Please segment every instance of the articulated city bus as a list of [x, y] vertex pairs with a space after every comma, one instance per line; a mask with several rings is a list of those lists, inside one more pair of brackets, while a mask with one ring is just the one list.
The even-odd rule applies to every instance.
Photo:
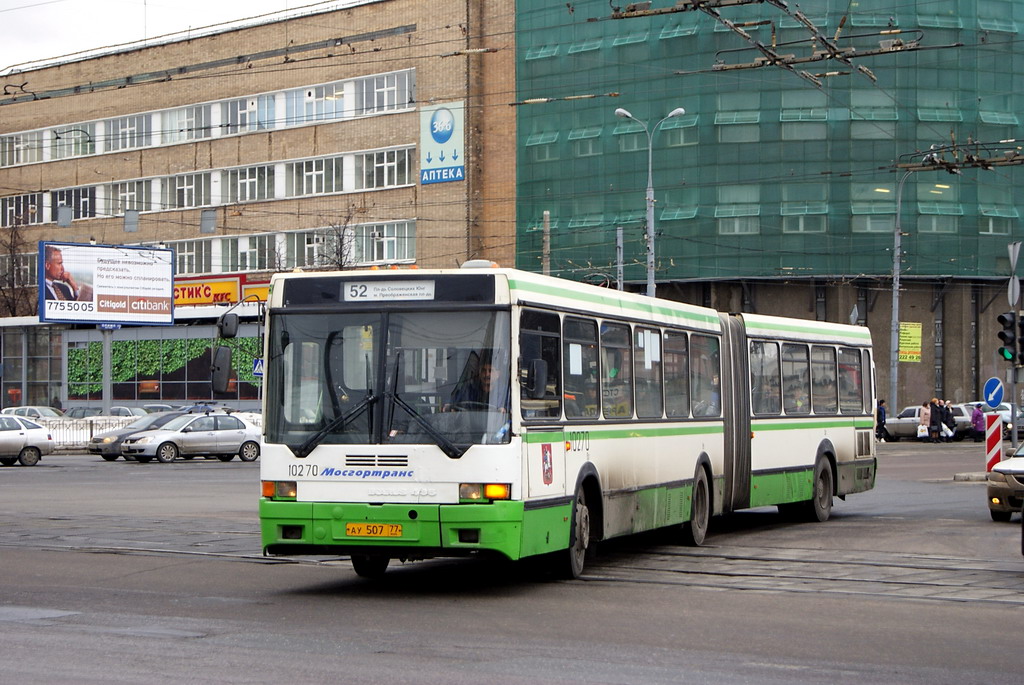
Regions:
[[266, 320], [264, 418], [260, 512], [263, 548], [267, 555], [350, 555], [357, 574], [370, 578], [384, 573], [390, 560], [486, 554], [514, 560], [535, 557], [562, 577], [578, 577], [596, 541], [672, 525], [688, 543], [701, 544], [712, 516], [769, 504], [819, 522], [828, 519], [834, 499], [874, 487], [873, 368], [870, 333], [864, 327], [749, 314], [734, 314], [503, 268], [466, 268], [449, 270], [356, 271], [277, 274], [272, 281]]

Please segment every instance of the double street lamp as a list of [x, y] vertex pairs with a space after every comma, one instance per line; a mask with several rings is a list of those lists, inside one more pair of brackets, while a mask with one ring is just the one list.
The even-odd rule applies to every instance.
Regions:
[[646, 212], [646, 247], [647, 269], [647, 296], [654, 297], [656, 293], [655, 274], [655, 237], [653, 171], [653, 135], [664, 122], [671, 118], [685, 114], [685, 109], [680, 107], [673, 110], [652, 127], [648, 127], [647, 123], [636, 118], [627, 110], [622, 108], [616, 108], [614, 115], [632, 120], [642, 127], [647, 137], [647, 150], [648, 154], [647, 167]]

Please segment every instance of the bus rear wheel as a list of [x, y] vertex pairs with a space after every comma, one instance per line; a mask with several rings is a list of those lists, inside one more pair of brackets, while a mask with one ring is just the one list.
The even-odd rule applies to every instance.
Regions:
[[705, 470], [701, 467], [698, 467], [694, 480], [691, 498], [691, 517], [689, 521], [683, 524], [682, 531], [683, 542], [688, 545], [699, 546], [704, 542], [707, 533], [710, 516], [710, 498], [709, 487]]
[[359, 577], [370, 579], [376, 579], [382, 577], [385, 573], [390, 561], [389, 557], [383, 556], [352, 554], [351, 559], [352, 565], [355, 572]]
[[814, 470], [812, 499], [805, 503], [807, 518], [812, 521], [824, 522], [829, 519], [833, 504], [834, 483], [831, 467], [828, 459], [822, 456], [816, 460]]

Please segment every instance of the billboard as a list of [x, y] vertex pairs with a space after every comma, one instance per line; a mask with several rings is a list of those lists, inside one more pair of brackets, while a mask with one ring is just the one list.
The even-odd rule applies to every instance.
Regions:
[[174, 325], [174, 261], [172, 249], [128, 246], [102, 246], [70, 243], [40, 242], [38, 259], [39, 289], [39, 319], [43, 322], [117, 324]]
[[465, 181], [464, 106], [463, 100], [442, 105], [433, 105], [421, 107], [420, 112], [420, 183], [425, 184], [460, 181]]

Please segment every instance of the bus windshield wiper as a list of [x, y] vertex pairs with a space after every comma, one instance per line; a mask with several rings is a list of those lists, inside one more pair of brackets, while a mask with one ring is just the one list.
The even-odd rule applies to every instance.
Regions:
[[288, 446], [297, 458], [305, 458], [316, 448], [329, 433], [343, 427], [358, 416], [380, 398], [368, 390], [366, 397], [358, 403], [348, 412], [337, 416], [297, 447]]
[[449, 458], [456, 459], [461, 458], [466, 450], [461, 448], [436, 429], [419, 413], [396, 392], [386, 392], [386, 397], [392, 400], [394, 404], [400, 406], [434, 441], [437, 445]]

